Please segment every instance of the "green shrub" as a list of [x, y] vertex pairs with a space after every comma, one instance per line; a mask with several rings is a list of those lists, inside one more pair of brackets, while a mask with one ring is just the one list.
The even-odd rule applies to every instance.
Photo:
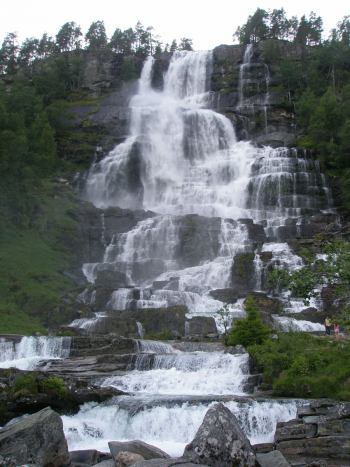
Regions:
[[67, 394], [67, 389], [64, 382], [63, 378], [56, 376], [50, 376], [41, 383], [41, 391], [45, 393], [56, 395], [60, 397], [65, 397]]
[[254, 345], [247, 348], [251, 356], [255, 370], [262, 372], [264, 385], [273, 389], [273, 394], [277, 396], [292, 397], [326, 397], [346, 400], [350, 400], [350, 367], [349, 363], [350, 355], [350, 343], [346, 341], [338, 341], [301, 333], [279, 333], [277, 339], [266, 340], [262, 345]]
[[262, 321], [255, 304], [253, 297], [248, 296], [245, 303], [245, 308], [247, 315], [247, 319], [237, 320], [235, 323], [233, 328], [225, 340], [226, 345], [242, 345], [246, 347], [256, 344], [262, 344], [267, 339], [270, 334], [270, 330]]
[[23, 390], [28, 392], [32, 394], [37, 394], [38, 392], [38, 385], [36, 376], [33, 374], [28, 373], [26, 374], [21, 374], [16, 377], [13, 388], [14, 392], [23, 391]]

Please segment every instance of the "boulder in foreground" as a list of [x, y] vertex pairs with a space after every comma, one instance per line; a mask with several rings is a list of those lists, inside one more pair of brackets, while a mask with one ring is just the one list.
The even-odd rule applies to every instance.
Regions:
[[48, 407], [32, 415], [30, 415], [0, 430], [0, 456], [13, 458], [17, 464], [35, 464], [39, 466], [62, 467], [70, 464], [70, 460], [66, 440], [64, 436], [62, 420], [58, 414]]
[[255, 466], [256, 461], [254, 452], [248, 439], [241, 429], [235, 416], [223, 404], [219, 403], [208, 410], [201, 425], [198, 430], [195, 437], [191, 443], [186, 446], [184, 453], [184, 457], [195, 463], [200, 463], [209, 465], [212, 467], [251, 467]]

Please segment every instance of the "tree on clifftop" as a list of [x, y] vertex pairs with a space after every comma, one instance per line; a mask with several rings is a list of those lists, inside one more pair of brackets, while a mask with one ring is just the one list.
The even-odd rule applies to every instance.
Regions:
[[56, 42], [59, 52], [65, 52], [80, 48], [81, 44], [81, 40], [82, 34], [80, 27], [74, 22], [68, 22], [63, 25], [59, 31], [56, 36]]
[[104, 22], [102, 21], [96, 21], [91, 24], [88, 31], [85, 36], [85, 40], [87, 44], [87, 49], [99, 49], [107, 47], [107, 37]]
[[241, 27], [238, 28], [234, 36], [238, 38], [241, 44], [247, 44], [252, 43], [254, 44], [261, 40], [266, 39], [269, 31], [267, 23], [268, 16], [268, 12], [262, 9], [258, 8], [253, 15], [248, 17], [247, 23]]

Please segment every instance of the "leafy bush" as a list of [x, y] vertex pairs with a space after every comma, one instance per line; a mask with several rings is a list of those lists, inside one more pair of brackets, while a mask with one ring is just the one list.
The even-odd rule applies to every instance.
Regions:
[[235, 323], [233, 328], [225, 341], [226, 345], [242, 345], [246, 347], [255, 344], [262, 344], [268, 337], [270, 333], [270, 329], [265, 325], [263, 323], [257, 310], [253, 297], [248, 296], [245, 303], [245, 308], [247, 315], [247, 319], [237, 320]]
[[58, 396], [60, 397], [64, 397], [67, 395], [67, 391], [63, 378], [56, 376], [50, 376], [41, 383], [41, 391], [49, 394], [53, 394]]
[[35, 375], [33, 374], [27, 373], [29, 374], [21, 374], [16, 377], [13, 388], [14, 392], [23, 391], [23, 390], [28, 392], [32, 394], [37, 394], [38, 392], [38, 385], [37, 380]]
[[269, 339], [261, 345], [254, 345], [247, 348], [252, 358], [255, 370], [263, 373], [263, 384], [273, 389], [274, 395], [292, 397], [326, 397], [350, 400], [350, 368], [349, 364], [350, 352], [350, 342], [342, 341], [309, 335], [304, 333], [279, 333], [277, 339]]

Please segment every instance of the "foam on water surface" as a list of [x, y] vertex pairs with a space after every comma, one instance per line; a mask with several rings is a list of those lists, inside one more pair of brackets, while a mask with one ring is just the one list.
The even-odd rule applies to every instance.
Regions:
[[[76, 415], [62, 417], [66, 437], [68, 442], [69, 450], [84, 449], [91, 449], [92, 444], [97, 450], [108, 451], [108, 441], [115, 440], [124, 441], [139, 439], [162, 449], [172, 456], [177, 457], [182, 455], [185, 445], [193, 439], [207, 411], [214, 404], [192, 404], [187, 402], [170, 407], [161, 405], [141, 410], [136, 413], [132, 413], [127, 410], [116, 405], [97, 405], [93, 403], [85, 404]], [[272, 442], [277, 422], [290, 420], [296, 416], [298, 401], [240, 402], [232, 401], [224, 403], [238, 418], [239, 423], [252, 443]]]

